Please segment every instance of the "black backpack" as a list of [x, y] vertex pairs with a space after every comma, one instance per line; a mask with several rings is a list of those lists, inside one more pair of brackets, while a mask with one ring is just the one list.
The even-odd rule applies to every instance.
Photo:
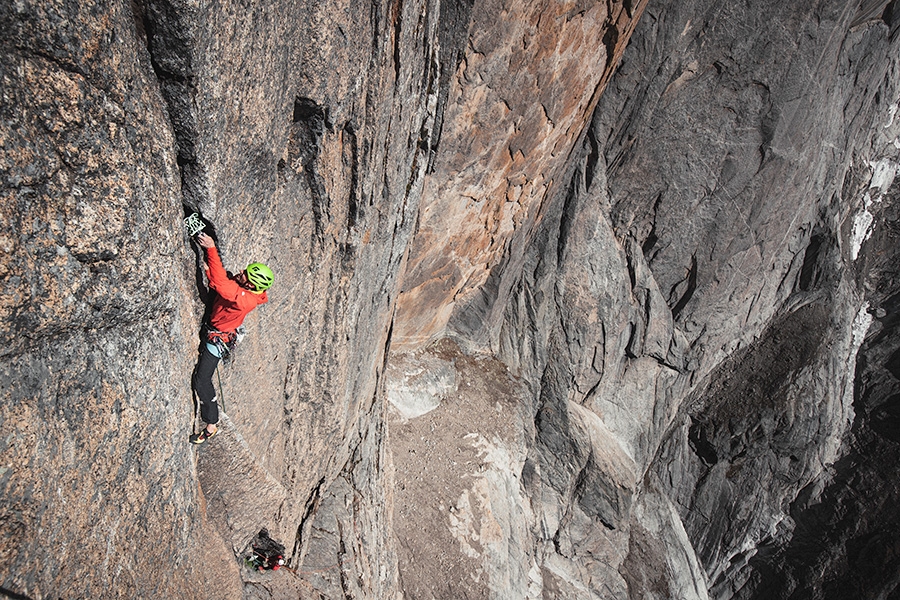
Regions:
[[268, 533], [267, 529], [263, 527], [251, 543], [251, 551], [246, 560], [249, 567], [260, 570], [277, 570], [284, 565], [284, 554], [285, 550], [284, 546], [271, 538]]

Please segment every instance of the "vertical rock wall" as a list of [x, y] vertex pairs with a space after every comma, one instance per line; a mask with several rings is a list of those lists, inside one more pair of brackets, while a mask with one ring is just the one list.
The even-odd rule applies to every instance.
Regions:
[[2, 100], [2, 190], [0, 360], [0, 471], [0, 587], [26, 597], [203, 597], [202, 588], [216, 583], [225, 593], [240, 594], [240, 585], [223, 544], [208, 529], [186, 437], [190, 432], [191, 402], [188, 387], [194, 322], [180, 221], [179, 175], [166, 111], [128, 3], [6, 3], [0, 8]]
[[[390, 598], [397, 586], [385, 495], [379, 380], [389, 341], [397, 277], [415, 220], [422, 178], [430, 157], [443, 59], [438, 43], [442, 35], [454, 39], [452, 21], [438, 28], [442, 7], [436, 2], [314, 4], [303, 2], [183, 4], [151, 1], [146, 8], [151, 53], [173, 123], [187, 204], [211, 222], [230, 267], [261, 259], [278, 273], [269, 304], [248, 318], [249, 336], [221, 378], [229, 413], [253, 460], [233, 474], [227, 455], [199, 454], [200, 482], [204, 490], [217, 489], [214, 521], [238, 554], [256, 527], [264, 525], [289, 548], [291, 572], [299, 576], [288, 587], [333, 597], [351, 593]], [[259, 475], [284, 489], [251, 510]], [[253, 581], [246, 589], [277, 595], [282, 582]]]
[[474, 3], [466, 48], [450, 81], [448, 103], [443, 115], [439, 149], [430, 165], [398, 307], [394, 342], [398, 349], [413, 350], [443, 335], [454, 335], [472, 345], [483, 346], [489, 341], [478, 336], [499, 320], [511, 285], [503, 275], [519, 273], [524, 246], [543, 204], [558, 191], [570, 168], [573, 152], [647, 2], [539, 1]]
[[[840, 459], [829, 468], [830, 478], [808, 485], [789, 506], [790, 540], [768, 539], [750, 561], [749, 583], [734, 595], [746, 598], [784, 598], [810, 595], [823, 598], [874, 597], [895, 594], [900, 575], [896, 532], [900, 530], [895, 507], [900, 491], [895, 467], [900, 449], [896, 435], [898, 387], [897, 291], [897, 181], [900, 126], [896, 117], [900, 104], [896, 61], [886, 68], [878, 64], [879, 50], [862, 43], [855, 45], [850, 60], [871, 69], [874, 81], [883, 76], [883, 83], [870, 87], [872, 99], [887, 109], [875, 113], [871, 134], [857, 150], [857, 161], [846, 177], [844, 187], [854, 190], [858, 205], [856, 213], [842, 225], [851, 241], [848, 250], [852, 265], [849, 272], [862, 292], [871, 323], [858, 355], [853, 403], [854, 421], [844, 442]], [[896, 3], [887, 7], [865, 3], [854, 18], [854, 26], [875, 33], [889, 29], [893, 57], [897, 51], [898, 26]]]
[[[876, 311], [856, 272], [868, 221], [860, 228], [860, 216], [886, 193], [896, 169], [896, 135], [883, 128], [896, 110], [897, 24], [889, 7], [868, 12], [847, 3], [814, 2], [786, 5], [657, 4], [649, 6], [619, 68], [598, 107], [571, 187], [545, 215], [502, 329], [500, 355], [541, 385], [534, 404], [535, 431], [522, 481], [541, 502], [536, 527], [548, 550], [589, 571], [618, 570], [631, 597], [726, 597], [753, 592], [778, 559], [746, 567], [761, 548], [770, 554], [793, 537], [793, 514], [817, 502], [851, 429], [856, 355]], [[598, 443], [583, 430], [585, 408], [615, 442]], [[580, 596], [624, 597], [626, 591], [606, 588], [613, 576]], [[892, 590], [892, 566], [866, 592]], [[635, 461], [630, 468], [610, 462], [620, 452]], [[601, 536], [621, 552], [603, 553]], [[798, 559], [786, 581], [809, 564]]]
[[[897, 161], [893, 119], [898, 95], [896, 26], [892, 4], [823, 2], [735, 5], [702, 3], [651, 3], [600, 102], [567, 177], [536, 211], [535, 227], [513, 227], [508, 248], [524, 247], [522, 259], [497, 260], [475, 277], [477, 294], [455, 285], [468, 258], [440, 263], [435, 257], [480, 250], [493, 236], [468, 236], [440, 251], [431, 236], [478, 229], [472, 221], [419, 227], [398, 309], [398, 323], [411, 322], [411, 343], [443, 330], [469, 348], [490, 346], [533, 395], [525, 407], [524, 438], [505, 436], [497, 442], [519, 461], [500, 468], [525, 494], [482, 496], [479, 505], [428, 506], [460, 545], [435, 553], [435, 561], [468, 561], [477, 586], [435, 577], [430, 592], [448, 587], [481, 597], [657, 598], [760, 597], [839, 586], [833, 597], [859, 592], [873, 598], [894, 588], [893, 547], [868, 518], [854, 525], [841, 517], [856, 489], [874, 491], [873, 512], [896, 488], [877, 457], [892, 447], [854, 420], [861, 405], [884, 432], [892, 420], [889, 336], [882, 333], [863, 346], [874, 318], [891, 330], [890, 269], [879, 267], [879, 284], [864, 283], [871, 228], [890, 227], [889, 198]], [[458, 370], [452, 391], [429, 382], [425, 358], [392, 374], [388, 396], [398, 408], [397, 450], [408, 453], [407, 436], [417, 427], [401, 420], [412, 396], [429, 411], [417, 419], [436, 423], [465, 403], [478, 415], [480, 398], [462, 383], [479, 377]], [[521, 548], [531, 569], [516, 592], [490, 582], [496, 559], [488, 541], [511, 509], [531, 524], [527, 532], [506, 533], [511, 553]], [[451, 480], [457, 499], [476, 497], [486, 476], [498, 489], [505, 476], [468, 471], [461, 475], [408, 454], [398, 461], [399, 486]], [[420, 439], [466, 456], [489, 428], [477, 421], [470, 424], [471, 440], [454, 438], [433, 425]], [[861, 388], [855, 374], [860, 348], [880, 356]], [[877, 558], [879, 577], [852, 577], [843, 560], [863, 567], [863, 556]], [[403, 575], [422, 549], [401, 533]], [[417, 316], [413, 307], [451, 296], [453, 308]], [[818, 523], [835, 532], [818, 534], [824, 549], [817, 555], [807, 545]], [[854, 405], [854, 390], [883, 389], [866, 403]], [[875, 481], [865, 485], [849, 470], [865, 464]], [[827, 587], [814, 573], [823, 560], [830, 568]], [[404, 503], [397, 518], [416, 519]], [[447, 203], [440, 214], [460, 214]]]
[[[303, 2], [148, 2], [127, 3], [16, 3], [2, 7], [3, 47], [3, 440], [3, 589], [33, 597], [207, 597], [209, 585], [225, 598], [244, 594], [343, 593], [389, 598], [397, 587], [386, 512], [379, 380], [389, 339], [398, 275], [415, 217], [440, 97], [441, 73], [458, 35], [450, 17], [438, 28], [440, 11], [458, 9], [433, 2], [316, 4]], [[209, 224], [228, 269], [236, 270], [254, 259], [268, 263], [277, 274], [270, 302], [246, 319], [248, 335], [216, 380], [224, 410], [222, 445], [194, 449], [186, 440], [195, 423], [189, 385], [204, 297], [196, 253], [182, 232], [181, 218], [196, 209]], [[293, 574], [278, 580], [250, 578], [238, 559], [255, 531], [264, 526], [288, 547]], [[439, 40], [447, 39], [447, 57], [439, 54]]]
[[[140, 0], [133, 2], [19, 2], [0, 5], [0, 287], [0, 591], [27, 597], [428, 598], [744, 598], [826, 594], [887, 595], [896, 585], [896, 480], [881, 457], [896, 455], [896, 211], [898, 60], [896, 2], [713, 3], [437, 1], [357, 2]], [[181, 231], [182, 216], [201, 212], [230, 270], [259, 259], [277, 272], [269, 303], [247, 318], [248, 335], [220, 370], [223, 433], [201, 449], [186, 442], [196, 422], [189, 384], [205, 297], [197, 252]], [[241, 553], [262, 526], [287, 546], [289, 570], [259, 574], [242, 567]], [[864, 491], [884, 502], [853, 504]]]

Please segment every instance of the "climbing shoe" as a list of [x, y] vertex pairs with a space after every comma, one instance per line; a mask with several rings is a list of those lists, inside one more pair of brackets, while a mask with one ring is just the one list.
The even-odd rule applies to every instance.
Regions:
[[205, 427], [200, 433], [194, 434], [190, 436], [191, 443], [196, 444], [201, 444], [210, 438], [215, 436], [219, 431], [218, 427], [214, 432], [210, 432]]

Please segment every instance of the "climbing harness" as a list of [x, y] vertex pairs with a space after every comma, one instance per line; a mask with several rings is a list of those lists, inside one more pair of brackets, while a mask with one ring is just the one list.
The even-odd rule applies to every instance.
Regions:
[[238, 332], [222, 332], [215, 329], [208, 325], [204, 325], [206, 342], [212, 345], [218, 350], [219, 357], [223, 359], [231, 353], [238, 339]]
[[205, 226], [198, 213], [192, 213], [191, 215], [184, 219], [184, 225], [188, 232], [189, 237], [193, 237], [200, 233], [205, 227]]

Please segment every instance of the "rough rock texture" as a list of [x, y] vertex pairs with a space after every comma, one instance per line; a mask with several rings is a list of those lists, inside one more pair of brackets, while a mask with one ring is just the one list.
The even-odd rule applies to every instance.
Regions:
[[397, 310], [394, 344], [400, 350], [417, 348], [442, 335], [455, 335], [480, 345], [478, 334], [499, 320], [510, 284], [503, 275], [516, 276], [522, 260], [523, 244], [542, 205], [558, 191], [560, 181], [564, 181], [577, 143], [647, 2], [528, 0], [520, 2], [475, 2], [471, 8], [471, 22], [466, 48], [449, 86], [449, 98], [443, 115], [439, 150], [431, 161]]
[[[889, 102], [887, 114], [880, 120], [876, 117], [873, 134], [861, 151], [868, 169], [857, 171], [851, 181], [860, 192], [862, 208], [853, 219], [851, 258], [856, 257], [851, 274], [863, 292], [872, 323], [858, 355], [853, 406], [855, 418], [839, 459], [831, 468], [830, 481], [804, 490], [790, 506], [790, 516], [795, 525], [794, 533], [786, 544], [767, 543], [750, 562], [752, 584], [740, 596], [758, 598], [816, 597], [833, 599], [851, 597], [896, 597], [900, 582], [900, 548], [896, 542], [900, 524], [895, 507], [900, 497], [895, 465], [900, 457], [900, 438], [897, 434], [900, 396], [900, 339], [897, 334], [899, 279], [895, 253], [898, 246], [898, 151], [900, 147], [900, 124], [897, 119], [900, 95], [888, 86], [874, 91]], [[884, 14], [874, 9], [857, 17], [858, 23], [883, 14], [893, 27], [894, 49], [897, 43], [897, 3]], [[895, 81], [898, 74], [896, 62], [884, 75], [886, 82]]]
[[[454, 385], [441, 388], [440, 402], [428, 411], [408, 419], [402, 405], [395, 411], [395, 400], [428, 395], [437, 387], [419, 377], [411, 365], [412, 376], [407, 378], [400, 395], [389, 382], [391, 445], [395, 469], [394, 516], [403, 593], [408, 598], [493, 598], [499, 594], [519, 598], [540, 598], [541, 580], [532, 553], [532, 540], [528, 528], [531, 518], [519, 479], [526, 453], [525, 430], [528, 390], [508, 374], [506, 367], [494, 359], [468, 357], [446, 339], [430, 349], [417, 364], [428, 364], [436, 371], [435, 360], [442, 363], [440, 372], [451, 372]], [[404, 366], [391, 365], [389, 376], [392, 381], [403, 380]], [[422, 352], [403, 359], [422, 358]]]
[[[378, 380], [384, 363], [400, 266], [415, 217], [437, 100], [438, 3], [343, 4], [146, 1], [130, 3], [6, 3], [0, 10], [3, 33], [3, 477], [3, 588], [33, 597], [207, 597], [210, 584], [224, 597], [285, 592], [279, 586], [319, 586], [330, 596], [357, 586], [366, 597], [390, 597], [397, 588], [384, 495]], [[232, 270], [252, 260], [267, 261], [279, 275], [270, 303], [247, 318], [248, 337], [221, 370], [220, 396], [230, 422], [214, 447], [196, 450], [186, 442], [193, 424], [190, 379], [204, 298], [195, 257], [180, 225], [185, 212], [200, 210]], [[290, 549], [291, 576], [242, 584], [241, 553], [252, 535], [265, 525]], [[339, 555], [323, 584], [305, 567], [311, 546], [318, 566]]]
[[[509, 246], [526, 245], [521, 272], [513, 259], [493, 269], [480, 302], [457, 302], [447, 330], [465, 345], [495, 352], [533, 391], [521, 479], [532, 524], [529, 533], [538, 570], [536, 587], [549, 597], [618, 598], [786, 597], [827, 592], [833, 597], [881, 597], [896, 587], [895, 517], [884, 515], [896, 494], [897, 479], [886, 474], [893, 446], [867, 434], [857, 416], [868, 387], [880, 386], [868, 404], [882, 431], [890, 430], [894, 378], [887, 374], [894, 346], [889, 331], [870, 338], [860, 356], [865, 366], [871, 344], [878, 344], [871, 375], [854, 376], [858, 353], [874, 317], [892, 323], [889, 233], [862, 243], [872, 230], [890, 231], [893, 179], [897, 170], [898, 34], [892, 6], [819, 2], [729, 5], [697, 3], [650, 4], [612, 81], [602, 97], [568, 183], [539, 209], [535, 228], [517, 227]], [[431, 595], [454, 597], [441, 591], [442, 578], [432, 579]], [[401, 296], [397, 330], [410, 311]], [[848, 514], [851, 499], [874, 498]], [[490, 317], [497, 304], [505, 307], [505, 321]], [[495, 587], [491, 597], [524, 597]], [[500, 282], [514, 280], [509, 302]], [[487, 552], [477, 555], [482, 568], [492, 560]], [[447, 275], [437, 266], [435, 282]]]
[[[881, 450], [858, 451], [847, 427], [867, 393], [854, 373], [857, 351], [874, 316], [885, 318], [892, 285], [878, 271], [879, 286], [864, 281], [877, 246], [860, 244], [876, 221], [865, 218], [872, 205], [890, 201], [898, 154], [897, 103], [898, 23], [890, 6], [865, 14], [871, 7], [822, 2], [791, 6], [786, 13], [752, 12], [715, 8], [704, 16], [703, 44], [690, 42], [692, 16], [659, 15], [654, 27], [679, 33], [678, 52], [667, 49], [658, 62], [709, 65], [706, 71], [672, 65], [658, 86], [662, 117], [654, 131], [659, 144], [643, 144], [640, 129], [619, 134], [609, 175], [615, 227], [634, 235], [692, 348], [697, 367], [692, 377], [705, 376], [687, 399], [651, 469], [668, 487], [708, 578], [711, 597], [773, 597], [774, 592], [743, 584], [752, 570], [743, 567], [759, 549], [777, 550], [790, 539], [802, 540], [807, 528], [830, 511], [817, 503], [833, 473], [825, 467], [845, 452], [848, 460], [882, 464]], [[897, 586], [897, 563], [889, 558], [876, 563], [879, 575], [852, 580], [831, 548], [793, 568], [808, 569], [798, 589], [829, 589], [830, 597], [875, 597]], [[666, 127], [688, 122], [706, 143], [687, 145], [684, 158], [695, 167], [658, 178], [628, 178], [628, 164], [662, 158]], [[760, 28], [771, 22], [765, 47], [773, 58], [766, 62], [731, 31], [737, 22]], [[736, 99], [763, 84], [765, 89], [757, 116], [746, 110], [734, 123], [727, 116]], [[871, 488], [872, 510], [896, 495], [897, 483], [883, 478]], [[723, 107], [679, 108], [679, 95], [696, 105], [699, 98], [714, 96]], [[722, 361], [715, 357], [749, 333], [757, 338]], [[650, 195], [642, 210], [633, 199], [641, 181]], [[862, 524], [861, 531], [845, 535], [854, 543], [876, 533]], [[856, 530], [837, 510], [824, 520]], [[759, 558], [757, 569], [775, 568], [781, 557]], [[696, 182], [700, 197], [681, 191], [684, 180]], [[838, 478], [828, 493], [848, 495]], [[890, 395], [881, 391], [868, 401], [878, 406]], [[884, 519], [882, 533], [897, 529]], [[794, 582], [777, 593], [789, 597]], [[798, 516], [806, 526], [792, 533]], [[780, 35], [789, 51], [777, 49]], [[716, 365], [707, 375], [703, 364]], [[646, 47], [636, 39], [634, 51]]]
[[[771, 2], [520, 0], [412, 0], [318, 3], [289, 0], [24, 1], [0, 4], [0, 593], [26, 598], [892, 598], [898, 593], [900, 371], [897, 194], [900, 158], [900, 7], [884, 0]], [[196, 249], [183, 234], [181, 218], [200, 211], [231, 270], [261, 259], [277, 272], [269, 303], [247, 318], [248, 335], [220, 369], [223, 432], [200, 449], [186, 442], [197, 422], [189, 386], [205, 293]], [[288, 549], [287, 569], [259, 574], [242, 564], [247, 543], [264, 526]]]
[[33, 597], [194, 597], [194, 590], [215, 582], [226, 592], [239, 593], [240, 584], [224, 546], [207, 526], [191, 455], [184, 448], [192, 404], [184, 385], [191, 375], [189, 358], [192, 324], [189, 286], [182, 274], [183, 241], [176, 223], [180, 217], [179, 177], [165, 109], [143, 45], [138, 42], [131, 6], [98, 2], [49, 4], [0, 6], [2, 101], [2, 243], [2, 334], [0, 369], [2, 452], [0, 483], [0, 539], [3, 589]]

